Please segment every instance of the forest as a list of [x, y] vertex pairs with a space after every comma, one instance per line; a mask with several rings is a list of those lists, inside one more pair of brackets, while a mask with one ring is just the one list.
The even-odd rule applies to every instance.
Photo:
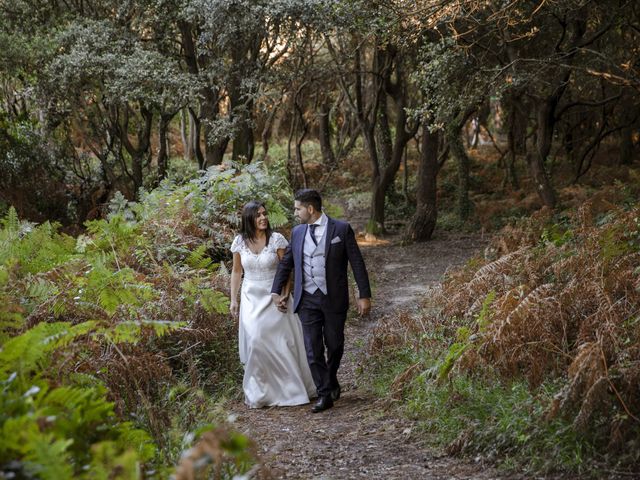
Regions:
[[[265, 203], [271, 227], [289, 237], [294, 223], [293, 194], [302, 187], [322, 192], [327, 214], [353, 223], [373, 284], [373, 313], [367, 320], [348, 314], [348, 387], [332, 422], [349, 430], [359, 420], [359, 395], [371, 405], [369, 412], [405, 424], [407, 451], [442, 452], [462, 478], [634, 478], [640, 471], [640, 3], [630, 0], [0, 0], [0, 478], [32, 479], [359, 478], [360, 467], [311, 471], [289, 453], [271, 454], [273, 440], [256, 425], [281, 430], [282, 407], [244, 414], [237, 322], [230, 314], [231, 243], [239, 228], [241, 206], [255, 198]], [[418, 478], [404, 470], [374, 472], [389, 478]], [[309, 421], [307, 411], [298, 409], [290, 417], [300, 425]], [[309, 454], [300, 433], [290, 448]], [[389, 444], [380, 443], [379, 457], [388, 456]], [[392, 273], [401, 263], [410, 267], [405, 273]]]

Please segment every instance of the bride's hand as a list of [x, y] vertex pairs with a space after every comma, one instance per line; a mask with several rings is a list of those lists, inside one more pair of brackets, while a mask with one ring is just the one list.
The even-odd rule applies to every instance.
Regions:
[[283, 295], [275, 295], [273, 296], [273, 300], [276, 306], [279, 311], [285, 313], [287, 310], [288, 293]]
[[239, 314], [239, 305], [237, 301], [232, 301], [230, 305], [230, 313], [235, 317], [237, 317]]

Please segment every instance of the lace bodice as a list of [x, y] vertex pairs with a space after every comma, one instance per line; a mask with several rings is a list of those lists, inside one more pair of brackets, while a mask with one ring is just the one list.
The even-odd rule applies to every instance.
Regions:
[[244, 272], [244, 280], [273, 280], [279, 260], [277, 253], [277, 249], [282, 249], [287, 247], [288, 243], [284, 236], [277, 232], [273, 232], [270, 237], [269, 242], [259, 254], [253, 253], [240, 235], [236, 236], [230, 248], [233, 253], [239, 253], [241, 257], [241, 261]]

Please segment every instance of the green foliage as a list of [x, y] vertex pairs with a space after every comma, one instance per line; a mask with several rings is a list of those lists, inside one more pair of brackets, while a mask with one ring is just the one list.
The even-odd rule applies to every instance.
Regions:
[[460, 374], [444, 387], [419, 377], [411, 385], [407, 400], [407, 409], [410, 414], [420, 420], [421, 427], [435, 439], [439, 445], [447, 446], [450, 452], [482, 455], [507, 467], [524, 465], [530, 473], [554, 471], [559, 465], [568, 470], [585, 473], [591, 468], [589, 461], [598, 455], [589, 443], [574, 432], [566, 421], [559, 419], [548, 422], [544, 420], [547, 403], [559, 389], [557, 385], [543, 385], [537, 392], [530, 392], [525, 382], [503, 383], [495, 379], [479, 379]]
[[140, 340], [144, 338], [144, 334], [151, 332], [157, 337], [161, 337], [178, 329], [185, 326], [185, 322], [155, 321], [144, 320], [139, 322], [135, 321], [129, 321], [121, 322], [110, 328], [102, 329], [98, 329], [92, 333], [92, 337], [103, 337], [113, 344], [126, 343], [137, 344]]
[[[602, 466], [632, 473], [637, 464], [638, 423], [626, 413], [637, 411], [637, 364], [638, 328], [637, 205], [619, 208], [597, 200], [583, 204], [579, 210], [528, 219], [519, 227], [508, 227], [495, 242], [507, 251], [496, 260], [477, 259], [446, 276], [442, 289], [430, 298], [419, 322], [395, 322], [400, 331], [389, 331], [390, 324], [384, 324], [371, 349], [376, 353], [369, 367], [397, 398], [400, 393], [408, 412], [418, 418], [427, 432], [451, 453], [479, 455], [508, 467], [533, 474], [555, 471], [591, 474]], [[396, 351], [412, 348], [415, 355], [398, 365]], [[385, 371], [389, 362], [394, 375], [390, 377]]]
[[200, 305], [209, 313], [216, 313], [223, 314], [228, 312], [230, 300], [226, 295], [220, 292], [212, 290], [210, 286], [207, 282], [197, 278], [192, 278], [183, 282], [181, 286], [185, 300], [192, 306]]
[[553, 224], [543, 230], [541, 237], [541, 242], [546, 243], [546, 242], [551, 243], [557, 247], [561, 247], [562, 246], [573, 239], [573, 234], [572, 230], [565, 225], [561, 224]]
[[190, 253], [186, 259], [185, 263], [194, 269], [198, 269], [214, 271], [219, 265], [214, 263], [210, 258], [206, 256], [206, 252], [209, 247], [205, 244], [202, 244]]
[[[465, 326], [461, 326], [456, 329], [456, 341], [449, 346], [442, 359], [429, 369], [430, 372], [437, 371], [437, 377], [438, 383], [448, 379], [453, 369], [460, 358], [471, 348], [477, 348], [476, 340], [479, 339], [478, 335], [473, 333], [469, 327]], [[479, 333], [483, 333], [491, 321], [491, 312], [490, 307], [496, 296], [496, 291], [492, 290], [487, 295], [482, 304], [480, 311], [477, 315], [476, 320], [477, 328]]]
[[[259, 191], [269, 192], [272, 178], [260, 168], [246, 172], [232, 170], [239, 177], [236, 191], [219, 193], [216, 185], [205, 185], [201, 178], [179, 186], [166, 181], [158, 190], [143, 193], [139, 204], [116, 196], [110, 206], [111, 212], [107, 219], [88, 222], [86, 233], [75, 239], [59, 233], [56, 224], [36, 225], [21, 221], [13, 208], [0, 221], [0, 362], [1, 401], [0, 428], [7, 443], [0, 442], [0, 471], [49, 478], [112, 478], [116, 470], [121, 478], [140, 478], [141, 464], [152, 464], [160, 471], [168, 470], [165, 462], [178, 460], [160, 453], [155, 444], [162, 445], [164, 428], [152, 412], [162, 403], [166, 412], [178, 412], [210, 395], [209, 410], [225, 390], [229, 378], [236, 376], [237, 355], [229, 328], [227, 295], [219, 291], [218, 262], [211, 255], [228, 249], [237, 217], [233, 195], [244, 191], [245, 198]], [[162, 399], [162, 384], [173, 373], [178, 377], [184, 372], [192, 382], [198, 377], [215, 391], [181, 399], [180, 408]], [[197, 428], [213, 418], [198, 410], [202, 417], [176, 423], [176, 429]], [[279, 179], [271, 200], [286, 197]], [[203, 225], [217, 233], [213, 238], [207, 237]], [[174, 373], [164, 356], [173, 356]], [[178, 358], [185, 349], [191, 353], [186, 359]], [[193, 331], [199, 332], [197, 341], [191, 336]], [[282, 205], [274, 210], [286, 212]]]
[[7, 235], [14, 235], [18, 233], [20, 229], [20, 223], [15, 207], [11, 206], [8, 211], [5, 217], [1, 222]]
[[87, 231], [92, 237], [90, 245], [96, 250], [112, 252], [116, 255], [130, 248], [138, 238], [139, 234], [138, 225], [135, 221], [125, 219], [125, 213], [119, 211], [109, 216], [108, 220], [95, 220], [86, 223]]
[[438, 381], [442, 381], [448, 378], [450, 373], [454, 366], [456, 362], [464, 353], [470, 346], [465, 342], [456, 342], [451, 345], [447, 351], [445, 356], [438, 368]]
[[[561, 390], [561, 383], [548, 382], [532, 392], [523, 380], [504, 382], [488, 371], [481, 375], [470, 374], [463, 371], [451, 376], [451, 368], [460, 357], [460, 351], [471, 347], [472, 333], [467, 327], [461, 327], [456, 332], [457, 342], [445, 350], [445, 358], [436, 358], [432, 349], [397, 347], [384, 353], [383, 357], [374, 357], [363, 373], [372, 377], [367, 380], [381, 394], [398, 393], [397, 386], [399, 379], [404, 379], [409, 371], [421, 371], [402, 386], [402, 401], [399, 405], [408, 415], [418, 421], [419, 429], [430, 442], [440, 447], [446, 447], [448, 453], [480, 456], [505, 468], [516, 468], [527, 473], [554, 472], [561, 468], [567, 471], [585, 473], [593, 471], [593, 463], [600, 460], [599, 454], [587, 438], [576, 433], [569, 421], [559, 418], [547, 421], [548, 405]], [[445, 340], [438, 334], [428, 333], [428, 342]], [[439, 378], [448, 378], [445, 383]]]
[[[140, 337], [107, 334], [108, 328], [89, 322], [72, 325], [67, 322], [41, 323], [5, 342], [0, 351], [0, 377], [5, 378], [0, 396], [0, 469], [18, 469], [43, 479], [95, 478], [92, 471], [113, 472], [122, 468], [121, 461], [128, 457], [130, 464], [150, 460], [154, 454], [154, 446], [148, 434], [135, 428], [131, 423], [118, 421], [112, 403], [107, 401], [105, 388], [94, 378], [91, 386], [75, 385], [56, 386], [46, 375], [50, 371], [53, 353], [61, 349], [69, 349], [71, 344], [91, 333], [95, 335], [99, 333], [121, 341], [134, 341]], [[111, 444], [110, 457], [104, 454], [102, 441]], [[122, 478], [139, 478], [137, 470], [125, 469], [130, 473]], [[87, 461], [93, 466], [84, 468]], [[114, 464], [113, 457], [118, 457]]]
[[478, 327], [478, 331], [483, 334], [484, 332], [491, 321], [491, 312], [490, 308], [496, 297], [497, 293], [495, 290], [491, 290], [487, 295], [484, 300], [480, 311], [477, 316], [476, 320]]
[[628, 225], [615, 224], [617, 223], [610, 224], [615, 218], [609, 218], [603, 217], [599, 222], [602, 226], [598, 241], [604, 261], [610, 262], [620, 258], [621, 256], [640, 251], [640, 221], [637, 216], [634, 219], [630, 229]]
[[[264, 202], [269, 213], [269, 220], [272, 228], [278, 228], [290, 221], [290, 213], [292, 206], [290, 189], [285, 176], [269, 170], [259, 161], [245, 166], [232, 164], [231, 168], [221, 169], [214, 167], [209, 168], [203, 176], [196, 181], [204, 196], [202, 203], [198, 202], [197, 207], [202, 208], [198, 212], [206, 225], [218, 216], [226, 220], [232, 225], [238, 225], [239, 219], [238, 214], [245, 203], [251, 200], [256, 200]], [[217, 232], [211, 231], [212, 236]]]
[[183, 185], [195, 179], [199, 176], [198, 168], [196, 163], [188, 159], [181, 157], [172, 157], [170, 160], [167, 175], [168, 182], [178, 185]]
[[134, 271], [129, 268], [124, 268], [114, 271], [106, 265], [105, 258], [96, 258], [85, 276], [79, 278], [77, 284], [79, 294], [76, 298], [78, 302], [87, 302], [101, 307], [109, 317], [121, 308], [126, 308], [133, 314], [147, 302], [153, 299], [155, 294], [150, 284], [138, 281]]

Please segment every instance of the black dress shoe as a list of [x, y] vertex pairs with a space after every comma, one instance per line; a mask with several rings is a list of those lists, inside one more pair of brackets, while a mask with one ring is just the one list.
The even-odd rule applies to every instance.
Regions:
[[328, 409], [332, 407], [333, 407], [333, 401], [330, 395], [328, 396], [321, 396], [312, 408], [312, 413], [317, 413]]
[[338, 387], [332, 390], [330, 394], [333, 401], [337, 401], [340, 397], [341, 393], [341, 388], [339, 385]]

